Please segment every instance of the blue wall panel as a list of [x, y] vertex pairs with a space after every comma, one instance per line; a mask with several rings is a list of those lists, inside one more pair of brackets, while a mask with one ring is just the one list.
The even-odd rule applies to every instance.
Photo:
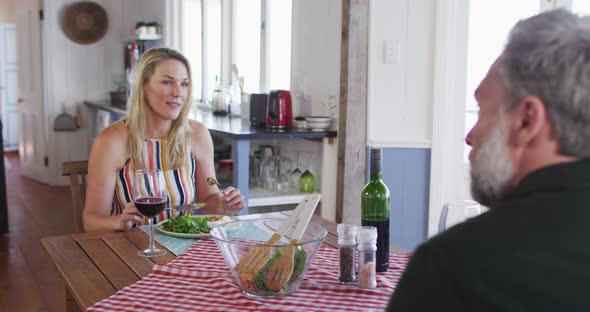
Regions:
[[[427, 238], [429, 191], [430, 169], [430, 149], [422, 148], [383, 148], [382, 174], [384, 182], [389, 188], [391, 193], [390, 242], [409, 250], [413, 250]], [[367, 181], [369, 175], [367, 170]], [[367, 168], [369, 167], [367, 158]]]

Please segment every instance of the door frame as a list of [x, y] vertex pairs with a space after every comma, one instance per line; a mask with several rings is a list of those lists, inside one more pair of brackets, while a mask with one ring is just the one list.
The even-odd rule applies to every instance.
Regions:
[[467, 64], [467, 46], [469, 7], [469, 0], [458, 0], [454, 1], [436, 1], [435, 63], [434, 78], [431, 163], [430, 186], [428, 221], [428, 237], [438, 233], [438, 222], [443, 203], [452, 199], [462, 199], [466, 190], [465, 167], [463, 156], [465, 117], [465, 104]]
[[[8, 44], [5, 31], [9, 29], [16, 31], [16, 24], [10, 23], [0, 23], [0, 82], [0, 113], [3, 125], [3, 143], [5, 151], [13, 151], [18, 150], [19, 140], [18, 134], [19, 130], [18, 119], [19, 119], [18, 112], [19, 109], [18, 102], [14, 103], [13, 110], [9, 112], [8, 102], [2, 99], [8, 99], [8, 97], [3, 97], [8, 93], [6, 77], [4, 74], [4, 70], [10, 70], [4, 67], [9, 67], [18, 72], [18, 62], [13, 65], [7, 66], [5, 52], [8, 47]], [[12, 122], [9, 122], [9, 113], [16, 113], [15, 117], [17, 120], [15, 128]], [[16, 142], [7, 148], [7, 144], [11, 143], [10, 138], [15, 131], [17, 134]], [[15, 102], [18, 97], [18, 75], [15, 82], [16, 84], [16, 89]], [[17, 55], [16, 46], [13, 46], [15, 56]]]
[[[46, 84], [44, 75], [45, 57], [43, 51], [45, 47], [44, 36], [44, 27], [41, 14], [43, 6], [38, 0], [18, 0], [15, 4], [17, 23], [17, 50], [19, 58], [18, 64], [19, 70], [19, 93], [20, 129], [19, 152], [21, 167], [21, 174], [42, 183], [48, 183], [48, 140], [46, 90]], [[38, 120], [31, 122], [31, 116]], [[32, 107], [31, 103], [37, 105]], [[27, 72], [29, 76], [25, 78]], [[27, 34], [26, 38], [23, 34]]]

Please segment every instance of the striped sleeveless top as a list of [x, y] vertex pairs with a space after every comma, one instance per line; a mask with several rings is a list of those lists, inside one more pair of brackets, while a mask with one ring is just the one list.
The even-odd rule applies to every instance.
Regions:
[[[144, 163], [148, 169], [161, 169], [164, 173], [164, 177], [168, 191], [168, 197], [166, 207], [196, 202], [196, 186], [195, 182], [196, 162], [192, 154], [182, 167], [174, 169], [165, 168], [165, 155], [164, 151], [167, 140], [163, 139], [146, 139], [144, 144], [144, 153], [143, 157]], [[118, 171], [116, 182], [112, 207], [111, 210], [111, 215], [120, 214], [127, 203], [133, 200], [132, 190], [135, 170], [131, 163], [130, 157], [126, 162], [122, 169]], [[170, 210], [165, 210], [156, 217], [157, 222], [173, 217]]]

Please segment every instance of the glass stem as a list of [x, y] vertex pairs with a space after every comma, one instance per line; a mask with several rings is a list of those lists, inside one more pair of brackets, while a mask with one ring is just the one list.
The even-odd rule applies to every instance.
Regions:
[[149, 248], [147, 248], [151, 251], [155, 249], [154, 242], [153, 234], [154, 236], [153, 229], [153, 222], [151, 216], [149, 219], [148, 217], [149, 227]]

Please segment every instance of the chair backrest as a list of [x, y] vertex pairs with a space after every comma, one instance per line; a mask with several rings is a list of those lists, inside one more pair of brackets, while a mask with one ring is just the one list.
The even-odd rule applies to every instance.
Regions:
[[84, 232], [82, 220], [82, 214], [85, 202], [86, 186], [86, 177], [88, 169], [88, 161], [73, 161], [71, 162], [64, 162], [62, 166], [62, 175], [69, 177], [73, 208], [73, 215], [75, 228], [76, 232]]

